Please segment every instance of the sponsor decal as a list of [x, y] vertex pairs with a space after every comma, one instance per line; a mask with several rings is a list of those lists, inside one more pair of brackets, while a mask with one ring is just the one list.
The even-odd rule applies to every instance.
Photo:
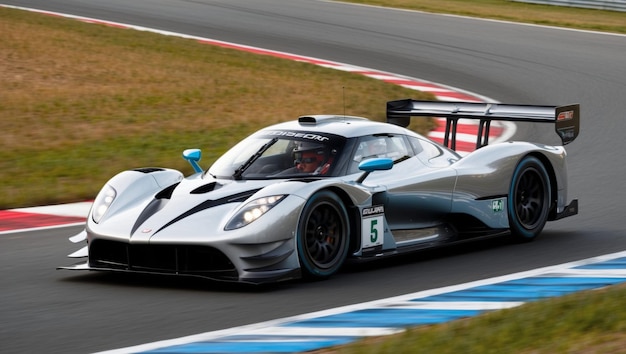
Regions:
[[325, 136], [320, 135], [311, 133], [307, 133], [287, 131], [270, 131], [267, 135], [274, 136], [280, 136], [291, 137], [295, 138], [311, 140], [320, 142], [324, 142], [330, 140], [330, 138]]
[[557, 117], [557, 121], [561, 121], [573, 119], [574, 117], [574, 111], [572, 110], [568, 111], [564, 111], [559, 113]]
[[384, 238], [384, 206], [380, 205], [378, 206], [367, 207], [362, 210], [362, 223], [361, 227], [362, 233], [362, 249], [374, 247], [383, 244]]
[[569, 127], [567, 128], [559, 129], [559, 133], [562, 138], [566, 140], [572, 140], [574, 139], [576, 135], [575, 132], [575, 128], [571, 127]]
[[502, 212], [504, 209], [504, 203], [502, 199], [497, 199], [499, 200], [493, 200], [492, 203], [492, 210], [494, 213], [498, 212]]
[[363, 209], [362, 214], [363, 217], [366, 217], [370, 215], [380, 214], [384, 213], [384, 206], [380, 205], [382, 206], [375, 206]]

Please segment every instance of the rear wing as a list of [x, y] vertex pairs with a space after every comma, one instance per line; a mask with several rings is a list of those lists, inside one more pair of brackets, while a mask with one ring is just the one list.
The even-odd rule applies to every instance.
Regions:
[[387, 102], [387, 122], [404, 127], [409, 125], [411, 117], [446, 117], [445, 135], [443, 144], [454, 150], [456, 146], [456, 140], [458, 120], [462, 118], [479, 120], [476, 144], [476, 149], [488, 145], [489, 134], [491, 121], [501, 121], [551, 123], [555, 123], [555, 130], [561, 139], [563, 146], [575, 140], [579, 133], [580, 110], [579, 103], [565, 106], [548, 106], [460, 102], [424, 101], [408, 99]]

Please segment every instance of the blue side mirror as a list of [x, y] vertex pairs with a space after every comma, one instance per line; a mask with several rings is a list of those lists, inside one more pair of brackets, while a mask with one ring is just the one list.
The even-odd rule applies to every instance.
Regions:
[[375, 158], [369, 159], [363, 161], [359, 163], [359, 169], [365, 172], [355, 181], [358, 183], [362, 183], [369, 174], [374, 171], [388, 170], [392, 169], [393, 165], [393, 160], [389, 158]]
[[363, 171], [369, 172], [383, 170], [390, 170], [393, 166], [393, 160], [389, 158], [375, 158], [373, 159], [368, 159], [360, 162], [358, 168]]
[[200, 161], [201, 157], [201, 150], [199, 149], [188, 149], [183, 152], [183, 158], [188, 161], [191, 165], [195, 172], [200, 172], [204, 171], [202, 169], [197, 162]]

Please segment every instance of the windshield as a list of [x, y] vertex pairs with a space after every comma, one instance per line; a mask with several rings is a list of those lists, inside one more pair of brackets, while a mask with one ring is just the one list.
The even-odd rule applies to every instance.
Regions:
[[208, 173], [214, 176], [222, 178], [249, 179], [288, 178], [307, 176], [334, 176], [335, 169], [332, 163], [338, 159], [345, 142], [344, 138], [333, 135], [308, 132], [274, 131], [264, 131], [246, 138], [228, 151], [211, 166]]

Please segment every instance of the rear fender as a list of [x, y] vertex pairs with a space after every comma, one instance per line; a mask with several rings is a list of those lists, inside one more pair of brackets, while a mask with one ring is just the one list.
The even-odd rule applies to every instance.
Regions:
[[518, 163], [524, 156], [535, 155], [545, 164], [548, 170], [554, 172], [554, 180], [559, 191], [563, 191], [567, 184], [565, 160], [566, 153], [564, 148], [559, 146], [552, 146], [523, 142], [506, 142], [483, 147], [467, 155], [452, 166], [458, 171], [458, 179], [455, 193], [468, 193], [477, 198], [488, 197], [496, 195], [507, 195], [513, 172]]
[[[482, 203], [486, 206], [480, 210], [490, 210], [489, 206], [495, 201], [499, 203], [507, 197], [513, 173], [517, 165], [522, 158], [529, 155], [537, 157], [544, 165], [549, 173], [552, 195], [552, 205], [550, 220], [565, 209], [567, 200], [567, 174], [565, 158], [567, 154], [562, 146], [549, 146], [524, 142], [509, 142], [486, 146], [469, 154], [453, 166], [458, 172], [458, 178], [454, 193], [455, 205], [459, 206]], [[501, 227], [504, 223], [503, 215], [497, 215], [489, 212], [484, 215], [480, 213], [470, 213], [492, 227]], [[460, 210], [454, 209], [453, 213], [467, 213], [467, 210]]]

